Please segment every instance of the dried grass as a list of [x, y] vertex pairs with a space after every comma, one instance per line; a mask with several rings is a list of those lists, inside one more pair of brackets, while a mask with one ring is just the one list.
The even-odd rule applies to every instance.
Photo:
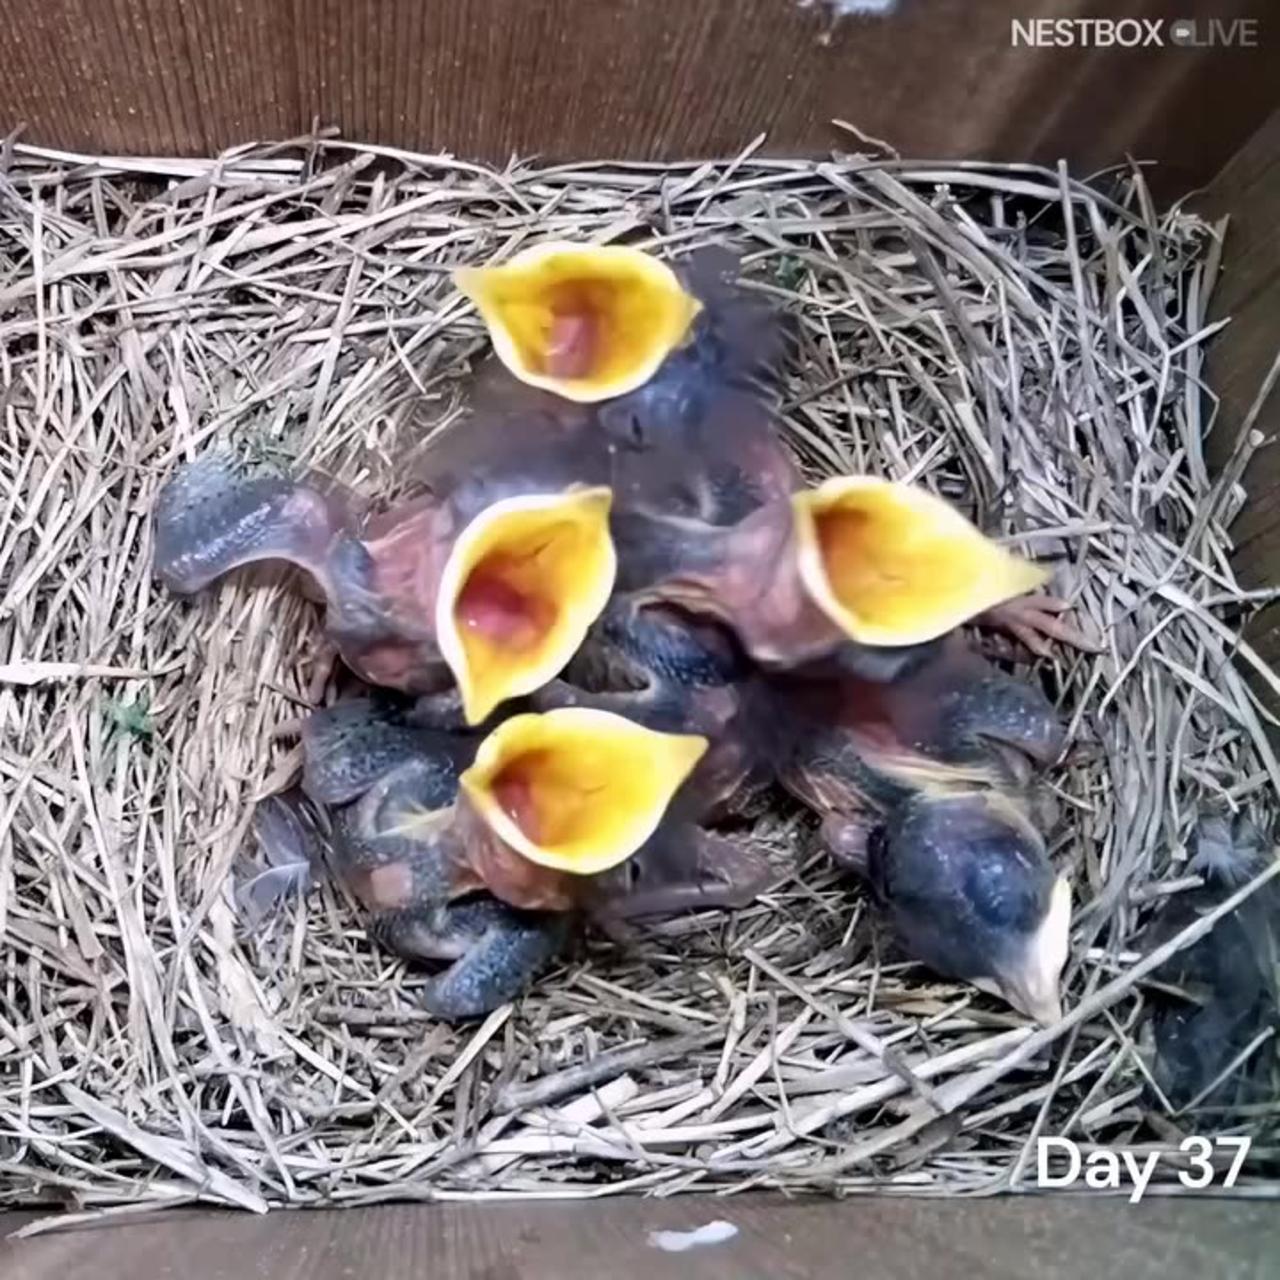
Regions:
[[[1221, 232], [1179, 211], [1155, 213], [1136, 169], [1090, 186], [1033, 166], [922, 164], [854, 155], [819, 164], [744, 157], [723, 165], [488, 168], [314, 140], [201, 161], [96, 160], [10, 146], [0, 181], [0, 317], [4, 407], [0, 484], [0, 1195], [86, 1208], [209, 1201], [248, 1207], [420, 1197], [569, 1196], [777, 1186], [947, 1194], [1029, 1187], [1037, 1134], [1175, 1150], [1182, 1133], [1273, 1124], [1277, 1107], [1246, 1117], [1183, 1116], [1148, 1101], [1138, 1044], [1153, 959], [1142, 931], [1164, 901], [1187, 886], [1185, 840], [1204, 803], [1271, 818], [1280, 771], [1240, 665], [1280, 685], [1238, 636], [1243, 617], [1272, 594], [1241, 591], [1228, 562], [1242, 466], [1259, 440], [1243, 423], [1227, 473], [1215, 481], [1203, 457], [1216, 403], [1201, 377]], [[272, 731], [298, 713], [320, 651], [316, 613], [277, 579], [238, 580], [192, 604], [170, 598], [149, 578], [149, 510], [171, 466], [215, 438], [387, 490], [401, 449], [456, 410], [462, 377], [484, 338], [447, 272], [543, 235], [638, 239], [673, 253], [725, 238], [746, 253], [747, 273], [798, 320], [783, 409], [793, 443], [812, 474], [864, 468], [933, 483], [1034, 553], [1059, 558], [1057, 584], [1106, 643], [1097, 657], [1064, 653], [1039, 671], [1071, 719], [1076, 749], [1054, 780], [1066, 816], [1053, 853], [1078, 886], [1066, 1021], [1035, 1032], [992, 1001], [901, 961], [874, 928], [860, 893], [826, 865], [806, 820], [786, 809], [762, 817], [758, 834], [794, 872], [752, 910], [663, 923], [629, 949], [592, 939], [523, 1001], [468, 1029], [436, 1025], [414, 1001], [420, 978], [368, 945], [348, 902], [325, 887], [251, 937], [241, 937], [228, 886], [256, 798], [280, 785], [297, 760]]]

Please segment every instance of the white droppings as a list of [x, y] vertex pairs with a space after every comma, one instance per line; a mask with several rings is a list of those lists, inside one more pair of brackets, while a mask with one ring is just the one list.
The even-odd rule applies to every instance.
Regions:
[[667, 1252], [680, 1253], [694, 1248], [722, 1243], [731, 1239], [738, 1234], [738, 1228], [731, 1223], [723, 1220], [716, 1220], [689, 1231], [653, 1231], [649, 1233], [650, 1244]]

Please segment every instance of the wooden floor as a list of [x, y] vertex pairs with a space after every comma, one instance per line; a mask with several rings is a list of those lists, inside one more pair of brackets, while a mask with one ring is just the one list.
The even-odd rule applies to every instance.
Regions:
[[[1052, 1280], [1082, 1276], [1131, 1280], [1231, 1280], [1280, 1275], [1280, 1206], [1265, 1201], [1162, 1199], [1132, 1207], [1122, 1200], [1059, 1196], [945, 1201], [862, 1199], [836, 1202], [749, 1195], [731, 1199], [607, 1200], [591, 1203], [396, 1206], [344, 1211], [274, 1213], [266, 1217], [182, 1210], [120, 1225], [80, 1228], [0, 1243], [0, 1276], [7, 1280], [419, 1280], [668, 1280], [897, 1280], [960, 1277], [978, 1280]], [[666, 1252], [649, 1238], [652, 1231], [688, 1231], [717, 1219], [737, 1226], [734, 1238], [681, 1253]], [[7, 1234], [30, 1218], [0, 1215], [0, 1230]]]

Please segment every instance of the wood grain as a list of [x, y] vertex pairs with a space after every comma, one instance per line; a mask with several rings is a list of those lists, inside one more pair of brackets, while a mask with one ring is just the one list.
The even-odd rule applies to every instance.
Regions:
[[[971, 1275], [1000, 1280], [1065, 1280], [1080, 1276], [1115, 1276], [1126, 1280], [1267, 1275], [1280, 1243], [1280, 1215], [1266, 1202], [1150, 1198], [1136, 1209], [1121, 1199], [1071, 1195], [939, 1200], [857, 1197], [843, 1202], [752, 1193], [733, 1197], [616, 1198], [592, 1203], [437, 1204], [253, 1215], [171, 1210], [146, 1222], [77, 1230], [0, 1245], [0, 1267], [7, 1280], [324, 1280], [366, 1276], [387, 1280], [564, 1280], [570, 1277], [659, 1280], [905, 1280], [909, 1277]], [[650, 1231], [686, 1231], [715, 1220], [727, 1220], [739, 1230], [731, 1240], [681, 1253], [664, 1252], [651, 1242]]]
[[[27, 124], [27, 140], [65, 148], [132, 154], [205, 154], [245, 141], [299, 134], [318, 122], [367, 141], [504, 161], [513, 154], [568, 158], [685, 158], [732, 153], [763, 131], [777, 153], [811, 154], [848, 141], [829, 121], [841, 116], [914, 156], [1055, 160], [1062, 155], [1084, 171], [1137, 155], [1162, 162], [1161, 187], [1173, 195], [1209, 179], [1267, 115], [1280, 77], [1280, 41], [1263, 39], [1258, 49], [1028, 49], [1011, 47], [1011, 19], [1091, 13], [1087, 0], [901, 0], [889, 16], [834, 19], [822, 2], [804, 8], [795, 0], [354, 0], [0, 0], [6, 74], [0, 78], [0, 122]], [[1126, 17], [1184, 17], [1185, 0], [1130, 0]], [[1226, 0], [1214, 6], [1219, 17], [1257, 16], [1258, 0]]]
[[[1263, 381], [1280, 351], [1280, 113], [1278, 109], [1221, 173], [1201, 203], [1201, 211], [1213, 216], [1231, 215], [1221, 278], [1212, 302], [1216, 318], [1231, 316], [1232, 323], [1211, 349], [1208, 365], [1209, 383], [1221, 398], [1218, 422], [1207, 455], [1218, 466], [1228, 457]], [[1255, 455], [1244, 477], [1250, 502], [1233, 527], [1237, 567], [1243, 580], [1253, 588], [1280, 584], [1280, 426], [1280, 392], [1278, 388], [1265, 404], [1255, 426], [1271, 442]], [[1251, 622], [1248, 638], [1269, 662], [1280, 662], [1280, 604], [1267, 609]]]

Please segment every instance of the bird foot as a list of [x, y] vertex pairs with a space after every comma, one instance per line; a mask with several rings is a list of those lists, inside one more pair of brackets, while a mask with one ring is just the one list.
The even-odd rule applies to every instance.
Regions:
[[1060, 616], [1072, 607], [1067, 601], [1050, 595], [1034, 594], [1013, 599], [984, 612], [975, 620], [979, 626], [1005, 632], [1036, 656], [1046, 658], [1053, 656], [1052, 641], [1088, 653], [1102, 652], [1100, 641], [1066, 621]]

